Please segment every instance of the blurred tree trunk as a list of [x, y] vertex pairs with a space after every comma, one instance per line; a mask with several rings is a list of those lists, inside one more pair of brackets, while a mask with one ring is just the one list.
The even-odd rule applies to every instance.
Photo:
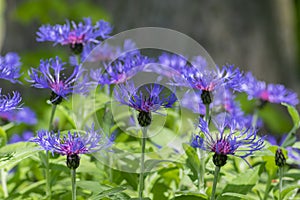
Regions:
[[3, 42], [5, 31], [5, 23], [4, 16], [5, 6], [6, 2], [4, 1], [0, 1], [0, 53], [2, 49]]
[[246, 70], [252, 71], [257, 78], [269, 82], [282, 83], [300, 92], [299, 88], [297, 87], [299, 75], [296, 74], [296, 35], [295, 22], [294, 1], [274, 0], [254, 0], [250, 1], [242, 0], [227, 0], [226, 2], [218, 0], [190, 0], [186, 1], [176, 0], [167, 0], [163, 1], [157, 0], [148, 1], [146, 0], [132, 1], [128, 0], [116, 1], [107, 1], [103, 0], [98, 4], [111, 13], [116, 33], [133, 28], [145, 26], [158, 26], [173, 29], [181, 32], [191, 37], [196, 40], [205, 48], [219, 66], [226, 63], [232, 63]]

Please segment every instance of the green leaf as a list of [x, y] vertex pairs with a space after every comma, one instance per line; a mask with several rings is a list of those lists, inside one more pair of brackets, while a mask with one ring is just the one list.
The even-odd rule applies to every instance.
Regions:
[[58, 111], [60, 111], [66, 118], [70, 124], [71, 124], [72, 128], [76, 128], [76, 125], [74, 121], [71, 116], [72, 114], [70, 110], [64, 106], [58, 105], [57, 107]]
[[13, 154], [13, 156], [11, 159], [0, 162], [0, 170], [1, 168], [5, 168], [9, 169], [13, 167], [21, 161], [33, 155], [37, 152], [40, 151], [35, 145], [36, 144], [25, 142], [20, 142], [18, 143], [10, 144], [0, 148], [0, 154]]
[[266, 166], [266, 170], [269, 175], [269, 176], [273, 177], [276, 173], [278, 168], [275, 163], [275, 153], [278, 148], [278, 146], [270, 146], [266, 149], [268, 150], [272, 153], [271, 154], [267, 156], [263, 156], [262, 158], [266, 163], [265, 168]]
[[300, 149], [300, 142], [298, 141], [299, 142], [295, 142], [292, 147], [295, 148]]
[[200, 161], [196, 151], [194, 148], [187, 144], [182, 144], [184, 149], [187, 156], [187, 161], [186, 159], [187, 165], [192, 171], [194, 175], [194, 177], [197, 177], [198, 172], [200, 168]]
[[152, 170], [155, 166], [163, 162], [167, 162], [174, 163], [174, 161], [170, 160], [160, 160], [154, 159], [150, 159], [146, 161], [145, 164], [146, 168], [145, 166], [145, 171], [148, 172]]
[[184, 195], [178, 196], [172, 199], [173, 200], [206, 200], [208, 199], [205, 195], [201, 194], [194, 194], [192, 195]]
[[120, 193], [120, 192], [125, 190], [127, 188], [123, 187], [114, 187], [116, 188], [112, 188], [101, 192], [96, 195], [92, 195], [94, 196], [90, 197], [90, 200], [99, 200], [101, 198], [107, 197], [111, 197], [116, 195], [116, 193]]
[[284, 103], [281, 104], [285, 106], [286, 106], [291, 117], [293, 121], [294, 125], [293, 127], [288, 134], [283, 143], [281, 146], [284, 147], [290, 146], [294, 144], [296, 142], [296, 138], [297, 139], [295, 134], [297, 129], [300, 127], [300, 119], [299, 114], [295, 107], [292, 106]]
[[93, 181], [87, 181], [81, 180], [83, 181], [77, 181], [77, 186], [83, 189], [85, 189], [97, 194], [102, 191], [106, 189], [107, 189], [107, 187], [103, 187], [99, 182]]
[[296, 189], [300, 189], [300, 185], [292, 185], [287, 187], [286, 187], [282, 190], [282, 194], [281, 192], [282, 198], [283, 198], [290, 192]]
[[248, 195], [245, 195], [237, 193], [233, 193], [227, 192], [228, 193], [224, 193], [220, 196], [227, 196], [234, 197], [238, 197], [242, 199], [253, 200], [257, 200], [257, 198], [253, 198]]
[[[248, 169], [246, 172], [242, 173], [241, 173], [228, 184], [226, 186], [223, 190], [222, 193], [226, 194], [227, 193], [234, 193], [244, 195], [248, 194], [256, 184], [259, 179], [259, 174], [258, 176], [259, 170], [259, 166], [252, 169]], [[238, 199], [240, 198], [230, 197], [225, 197], [220, 195], [217, 199], [228, 200], [233, 200]]]
[[6, 145], [7, 141], [7, 135], [5, 130], [1, 127], [0, 128], [0, 147], [2, 147]]
[[300, 117], [298, 112], [296, 108], [295, 107], [285, 103], [282, 103], [282, 105], [286, 106], [290, 115], [292, 118], [294, 126], [298, 128], [300, 127]]

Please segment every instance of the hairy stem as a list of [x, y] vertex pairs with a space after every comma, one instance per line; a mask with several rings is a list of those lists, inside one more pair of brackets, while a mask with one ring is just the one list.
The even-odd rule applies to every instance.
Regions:
[[211, 200], [214, 200], [215, 199], [216, 185], [217, 187], [218, 178], [220, 170], [221, 167], [217, 166], [215, 168], [214, 176], [213, 185], [211, 197]]
[[[49, 157], [49, 153], [50, 152], [46, 151], [46, 163], [45, 161], [46, 167], [46, 192], [48, 199], [51, 199], [51, 185], [50, 168]], [[52, 109], [49, 122], [49, 126], [48, 131], [51, 131], [53, 121], [55, 113], [57, 106], [57, 105], [52, 104]]]
[[270, 188], [272, 180], [272, 178], [268, 173], [268, 177], [265, 189], [264, 197], [263, 200], [267, 200], [268, 198]]
[[282, 198], [281, 196], [283, 184], [283, 179], [282, 181], [283, 175], [283, 167], [279, 167], [279, 200], [283, 199]]
[[204, 192], [204, 179], [205, 167], [204, 154], [203, 156], [204, 152], [203, 150], [198, 148], [197, 151], [198, 156], [200, 161], [200, 169], [198, 171], [198, 189], [200, 193], [203, 192]]
[[143, 127], [142, 128], [142, 145], [141, 143], [142, 148], [140, 164], [141, 168], [139, 180], [139, 198], [142, 199], [143, 199], [144, 182], [144, 164], [145, 154], [146, 138], [147, 132], [147, 128]]
[[76, 200], [76, 169], [71, 169], [71, 173], [72, 185], [72, 200]]

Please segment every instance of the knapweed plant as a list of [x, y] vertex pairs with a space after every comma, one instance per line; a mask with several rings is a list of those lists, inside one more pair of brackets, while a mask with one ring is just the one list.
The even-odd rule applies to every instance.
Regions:
[[0, 57], [0, 77], [4, 84], [23, 87], [32, 87], [36, 94], [31, 94], [22, 100], [23, 91], [16, 89], [11, 91], [4, 87], [0, 88], [0, 167], [1, 177], [0, 198], [17, 200], [30, 199], [108, 199], [199, 200], [217, 199], [228, 200], [248, 199], [253, 200], [282, 199], [300, 199], [299, 187], [300, 143], [297, 139], [296, 133], [300, 126], [300, 118], [296, 107], [299, 101], [296, 93], [279, 84], [270, 84], [256, 79], [251, 72], [244, 72], [236, 66], [229, 64], [217, 66], [204, 55], [179, 55], [168, 49], [146, 50], [150, 47], [140, 47], [141, 42], [132, 37], [124, 38], [117, 43], [118, 35], [113, 35], [113, 27], [102, 19], [94, 23], [90, 18], [84, 18], [82, 22], [66, 20], [65, 24], [41, 25], [36, 33], [38, 42], [49, 42], [49, 50], [55, 52], [58, 44], [66, 52], [64, 56], [60, 55], [48, 58], [40, 58], [39, 65], [25, 66], [17, 53], [8, 52]]

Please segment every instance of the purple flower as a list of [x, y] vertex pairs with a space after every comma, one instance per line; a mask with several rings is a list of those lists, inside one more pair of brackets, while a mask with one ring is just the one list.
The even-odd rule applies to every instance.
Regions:
[[43, 130], [38, 131], [37, 136], [30, 141], [34, 142], [41, 146], [44, 150], [53, 152], [51, 154], [57, 153], [63, 155], [67, 155], [67, 166], [72, 169], [76, 169], [79, 165], [80, 159], [79, 154], [89, 154], [94, 152], [103, 150], [109, 148], [112, 144], [111, 140], [105, 136], [103, 132], [99, 130], [94, 130], [94, 126], [92, 126], [91, 129], [86, 130], [85, 134], [81, 135], [78, 131], [74, 131], [72, 134], [69, 130], [67, 134], [61, 136], [61, 132], [55, 133]]
[[199, 127], [200, 131], [204, 134], [204, 138], [198, 135], [194, 135], [192, 139], [191, 145], [195, 148], [200, 148], [215, 153], [214, 158], [214, 162], [217, 166], [221, 166], [225, 165], [227, 159], [227, 155], [232, 155], [237, 156], [243, 159], [248, 163], [245, 159], [248, 156], [252, 155], [256, 151], [261, 150], [264, 146], [264, 140], [257, 137], [257, 131], [253, 129], [249, 128], [242, 128], [238, 126], [235, 120], [228, 120], [223, 118], [222, 120], [218, 119], [213, 120], [215, 126], [218, 131], [210, 131], [207, 122], [200, 118], [199, 123]]
[[[158, 62], [161, 66], [153, 68], [152, 70], [158, 73], [170, 78], [174, 76], [181, 77], [183, 71], [192, 66], [190, 65], [185, 57], [180, 55], [163, 53], [158, 59]], [[174, 70], [175, 71], [172, 71], [165, 68], [168, 67]]]
[[83, 135], [76, 131], [72, 132], [70, 131], [66, 134], [62, 136], [60, 132], [56, 134], [52, 132], [41, 130], [37, 132], [37, 137], [36, 137], [30, 141], [37, 143], [45, 150], [50, 151], [53, 153], [57, 153], [62, 155], [81, 154], [87, 154], [107, 148], [111, 146], [111, 142], [108, 137], [105, 136], [104, 133], [99, 130], [94, 130], [93, 125], [92, 128], [87, 130]]
[[1, 92], [1, 87], [0, 89], [0, 112], [5, 112], [10, 111], [16, 109], [17, 109], [21, 106], [20, 105], [22, 99], [19, 93], [17, 92], [12, 92], [12, 97], [10, 94], [6, 95], [2, 95]]
[[295, 106], [299, 103], [299, 101], [296, 93], [290, 90], [285, 88], [283, 85], [279, 84], [267, 84], [262, 81], [258, 81], [250, 72], [246, 74], [245, 79], [245, 83], [242, 87], [243, 91], [247, 93], [249, 99], [253, 99], [254, 98], [259, 99], [263, 102], [278, 103], [276, 104], [285, 103]]
[[131, 52], [129, 53], [124, 55], [118, 59], [113, 62], [109, 63], [104, 63], [105, 68], [99, 68], [95, 70], [91, 70], [90, 73], [90, 77], [99, 84], [103, 85], [106, 84], [110, 85], [111, 84], [116, 84], [123, 83], [130, 79], [132, 77], [138, 72], [142, 70], [144, 66], [145, 65], [151, 61], [146, 57], [142, 55], [137, 51], [133, 52], [135, 53]]
[[5, 112], [0, 112], [0, 118], [2, 118], [2, 119], [17, 123], [24, 123], [29, 125], [33, 125], [37, 123], [37, 119], [35, 114], [31, 109], [27, 107], [23, 107], [23, 108], [11, 111]]
[[66, 69], [63, 66], [66, 64], [62, 62], [60, 58], [56, 57], [55, 59], [44, 60], [46, 61], [41, 60], [40, 64], [39, 69], [31, 68], [31, 71], [28, 72], [31, 80], [27, 80], [33, 84], [31, 85], [37, 88], [47, 88], [52, 90], [52, 95], [50, 99], [53, 104], [58, 104], [62, 101], [62, 97], [66, 99], [67, 95], [74, 93], [84, 93], [88, 90], [85, 85], [86, 79], [80, 80], [82, 72], [78, 66], [74, 66], [72, 74], [68, 77], [62, 72]]
[[10, 144], [24, 141], [29, 141], [33, 136], [33, 132], [29, 131], [24, 131], [22, 135], [17, 134], [13, 134], [10, 139], [8, 143]]
[[127, 82], [127, 84], [119, 84], [115, 90], [114, 91], [115, 96], [117, 101], [118, 101], [122, 104], [126, 105], [133, 108], [138, 111], [151, 112], [155, 112], [161, 108], [171, 108], [173, 104], [178, 100], [173, 92], [168, 92], [164, 91], [164, 87], [158, 84], [151, 84], [142, 86], [137, 89], [135, 87], [133, 82]]
[[105, 42], [106, 43], [96, 44], [88, 44], [82, 53], [82, 61], [86, 59], [87, 62], [97, 62], [102, 61], [107, 62], [112, 61], [120, 57], [120, 54], [123, 58], [131, 54], [135, 54], [140, 53], [135, 49], [137, 49], [136, 45], [132, 40], [128, 39], [127, 38], [124, 42], [123, 46], [113, 46]]
[[37, 33], [38, 36], [37, 41], [42, 42], [47, 41], [54, 42], [54, 45], [58, 44], [65, 45], [69, 45], [73, 48], [78, 45], [84, 46], [89, 43], [100, 43], [100, 39], [108, 38], [112, 30], [112, 28], [109, 23], [102, 20], [99, 21], [93, 26], [90, 18], [84, 18], [84, 22], [81, 22], [77, 24], [73, 21], [66, 20], [66, 24], [62, 25], [53, 25], [55, 26], [48, 25], [44, 25], [40, 27]]
[[139, 112], [138, 117], [139, 126], [144, 127], [151, 125], [152, 119], [151, 112], [157, 112], [161, 108], [171, 108], [177, 100], [175, 94], [171, 91], [158, 84], [152, 84], [144, 85], [136, 89], [133, 82], [127, 82], [127, 84], [120, 84], [115, 88], [114, 92], [116, 100], [123, 104], [128, 106], [134, 109]]
[[18, 82], [16, 79], [18, 79], [20, 76], [20, 72], [19, 74], [21, 64], [20, 61], [18, 54], [10, 52], [11, 53], [7, 53], [5, 56], [1, 57], [0, 55], [0, 78], [8, 80], [13, 83]]

